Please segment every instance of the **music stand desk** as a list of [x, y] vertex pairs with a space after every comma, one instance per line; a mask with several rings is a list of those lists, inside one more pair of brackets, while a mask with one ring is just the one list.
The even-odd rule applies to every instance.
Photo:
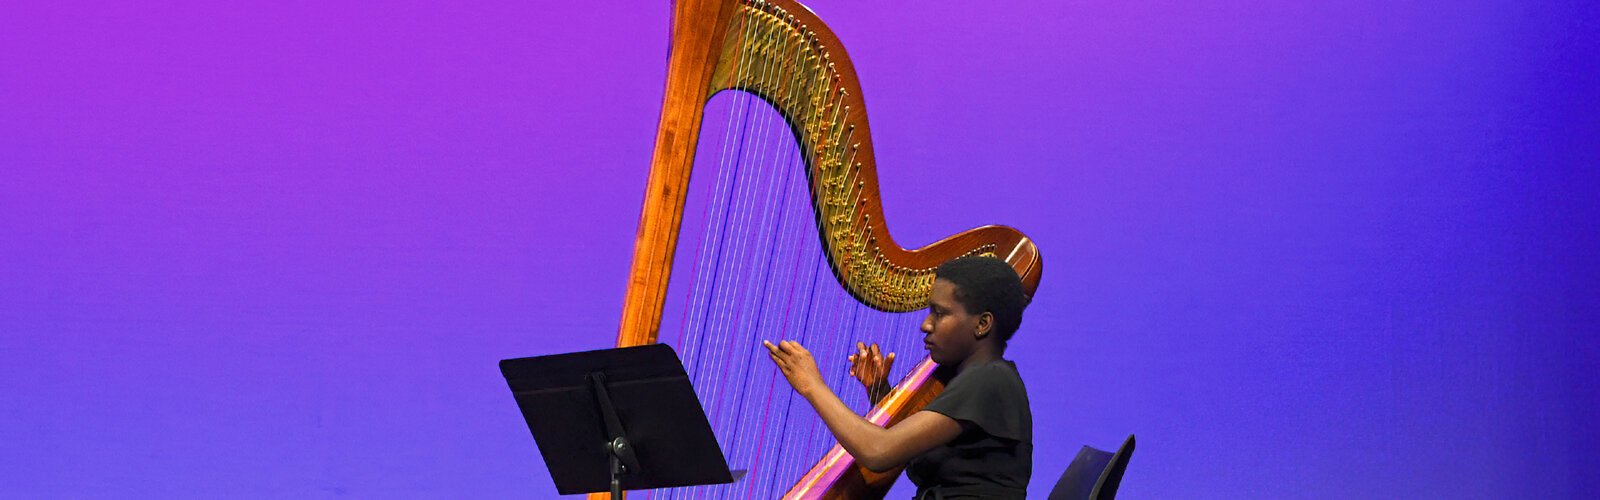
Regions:
[[642, 346], [503, 360], [499, 364], [559, 492], [563, 495], [729, 483], [735, 481], [677, 353], [665, 343]]

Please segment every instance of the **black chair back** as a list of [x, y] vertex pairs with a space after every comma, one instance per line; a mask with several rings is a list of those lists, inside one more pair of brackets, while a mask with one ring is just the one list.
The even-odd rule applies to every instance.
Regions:
[[1049, 496], [1049, 500], [1113, 500], [1135, 446], [1135, 437], [1131, 434], [1115, 453], [1084, 446], [1055, 485]]

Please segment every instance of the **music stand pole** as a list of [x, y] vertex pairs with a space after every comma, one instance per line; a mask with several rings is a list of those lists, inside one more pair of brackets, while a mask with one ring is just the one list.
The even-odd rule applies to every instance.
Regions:
[[605, 372], [592, 372], [585, 377], [590, 381], [591, 389], [596, 399], [608, 437], [606, 445], [610, 459], [610, 489], [613, 500], [621, 500], [621, 487], [620, 476], [631, 471], [636, 471], [640, 468], [637, 459], [634, 455], [611, 399], [605, 387]]

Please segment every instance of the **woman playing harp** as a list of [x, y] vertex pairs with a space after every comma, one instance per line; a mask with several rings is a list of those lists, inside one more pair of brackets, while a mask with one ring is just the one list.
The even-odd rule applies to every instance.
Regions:
[[[796, 341], [766, 342], [768, 354], [794, 389], [811, 404], [838, 442], [862, 465], [878, 473], [907, 465], [908, 476], [918, 487], [917, 498], [1024, 498], [1031, 471], [1032, 442], [1031, 417], [1026, 392], [1014, 364], [1002, 358], [1009, 339], [1018, 328], [1027, 301], [1021, 282], [1008, 264], [989, 257], [966, 257], [938, 266], [926, 318], [921, 327], [931, 359], [956, 373], [943, 392], [920, 411], [885, 429], [853, 413], [825, 384], [810, 353]], [[876, 397], [887, 383], [882, 377], [893, 357], [878, 357], [877, 346], [861, 346], [853, 357], [852, 371]]]
[[[1030, 295], [1041, 279], [1042, 263], [1033, 241], [1011, 227], [985, 226], [955, 234], [919, 248], [902, 248], [889, 233], [880, 197], [876, 158], [859, 79], [842, 43], [815, 14], [793, 0], [676, 0], [674, 6], [666, 88], [618, 337], [618, 347], [669, 341], [680, 351], [730, 463], [750, 469], [750, 475], [735, 485], [647, 493], [652, 498], [686, 497], [831, 499], [880, 497], [899, 474], [868, 471], [833, 443], [825, 424], [805, 410], [806, 403], [780, 387], [782, 377], [774, 366], [747, 361], [762, 346], [756, 332], [801, 339], [820, 356], [843, 358], [859, 339], [855, 332], [909, 330], [918, 318], [909, 312], [926, 309], [939, 264], [961, 256], [988, 255], [1003, 259]], [[882, 428], [916, 413], [945, 387], [934, 373], [935, 361], [921, 360], [885, 396], [882, 383], [866, 418]], [[709, 193], [701, 224], [689, 223], [688, 241], [701, 241], [695, 252], [677, 252], [689, 192]], [[715, 95], [736, 99], [727, 125], [721, 127], [705, 113]], [[707, 150], [719, 158], [697, 158], [703, 125], [725, 141]], [[744, 120], [751, 109], [777, 117], [773, 125]], [[703, 192], [690, 187], [691, 171], [713, 174], [705, 179]], [[682, 312], [678, 321], [662, 325], [667, 309]], [[909, 338], [893, 350], [910, 351], [917, 345]], [[866, 403], [850, 393], [847, 403]]]

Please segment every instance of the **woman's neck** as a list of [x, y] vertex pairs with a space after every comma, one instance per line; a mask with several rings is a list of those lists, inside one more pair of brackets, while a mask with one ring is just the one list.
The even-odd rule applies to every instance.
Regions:
[[993, 361], [1001, 359], [1002, 351], [987, 343], [980, 343], [975, 351], [957, 366], [957, 373], [963, 372], [970, 367], [983, 365]]

